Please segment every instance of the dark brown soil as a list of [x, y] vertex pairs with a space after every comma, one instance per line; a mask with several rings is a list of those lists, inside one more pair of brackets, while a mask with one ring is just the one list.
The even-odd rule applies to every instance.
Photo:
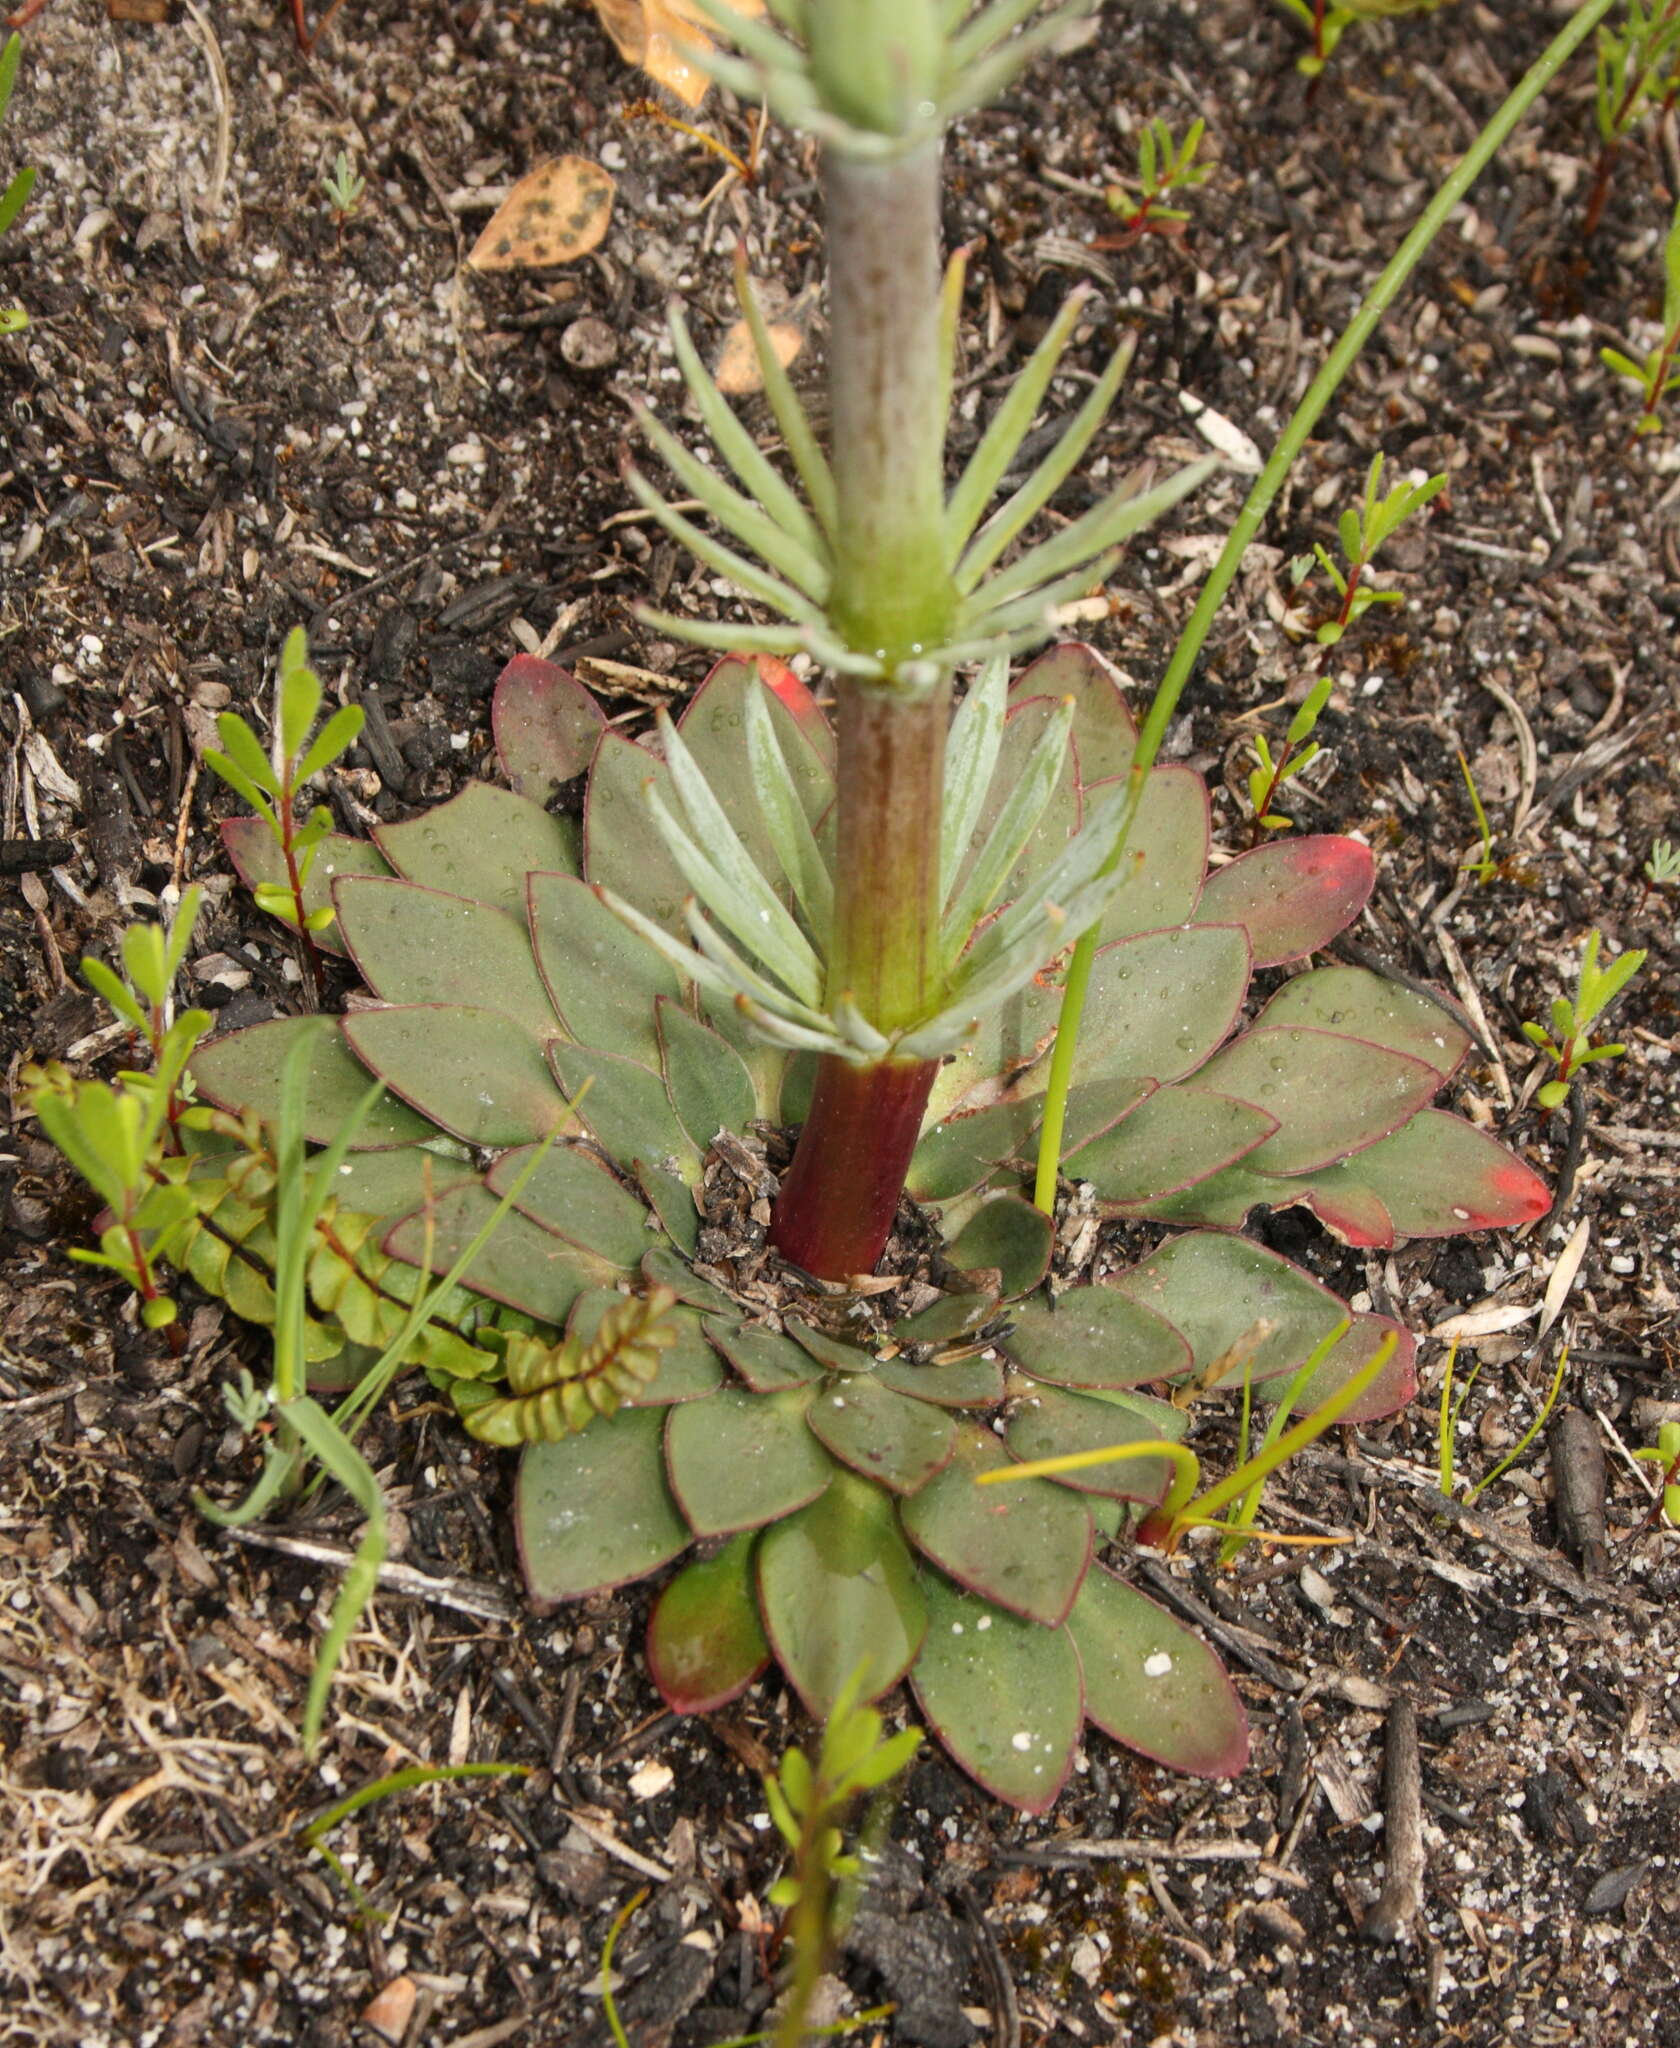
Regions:
[[[1145, 1581], [1211, 1616], [1249, 1702], [1255, 1763], [1230, 1786], [1171, 1779], [1096, 1738], [1054, 1814], [1023, 1822], [926, 1752], [893, 1822], [898, 1848], [840, 1966], [848, 1999], [900, 2007], [861, 2038], [917, 2044], [1626, 2044], [1680, 2041], [1676, 1537], [1644, 1528], [1656, 1403], [1680, 1396], [1675, 894], [1639, 890], [1653, 837], [1680, 837], [1678, 443], [1629, 437], [1635, 411], [1597, 349], [1652, 336], [1676, 158], [1673, 123], [1625, 151], [1605, 227], [1586, 250], [1577, 230], [1595, 147], [1585, 61], [1444, 234], [1312, 448], [1215, 636], [1171, 741], [1213, 781], [1222, 840], [1240, 847], [1247, 736], [1319, 672], [1282, 626], [1288, 559], [1331, 532], [1375, 451], [1452, 486], [1385, 557], [1406, 608], [1375, 611], [1329, 659], [1339, 685], [1297, 818], [1370, 837], [1382, 878], [1358, 945], [1468, 1002], [1489, 1042], [1459, 1101], [1567, 1189], [1531, 1234], [1355, 1255], [1291, 1215], [1268, 1238], [1421, 1331], [1488, 1303], [1532, 1311], [1577, 1224], [1591, 1235], [1556, 1333], [1536, 1350], [1533, 1317], [1484, 1340], [1457, 1461], [1483, 1477], [1534, 1415], [1560, 1334], [1573, 1346], [1564, 1397], [1607, 1460], [1610, 1547], [1587, 1578], [1561, 1549], [1544, 1444], [1468, 1512], [1438, 1500], [1434, 1403], [1300, 1459], [1268, 1496], [1272, 1529], [1352, 1537], [1325, 1552], [1270, 1548], [1216, 1577], [1202, 1551]], [[813, 154], [774, 129], [753, 190], [677, 134], [619, 111], [643, 91], [586, 12], [500, 0], [348, 0], [313, 63], [297, 57], [281, 7], [231, 0], [160, 26], [110, 24], [94, 0], [52, 0], [33, 26], [4, 148], [42, 177], [0, 276], [34, 324], [0, 349], [0, 668], [6, 858], [0, 997], [12, 1058], [115, 1053], [72, 969], [175, 878], [209, 886], [193, 993], [232, 1026], [303, 1002], [289, 947], [233, 887], [215, 835], [225, 793], [196, 764], [218, 708], [261, 705], [281, 636], [302, 622], [330, 687], [369, 704], [368, 742], [331, 791], [347, 828], [408, 813], [487, 769], [489, 684], [518, 647], [552, 650], [628, 715], [693, 686], [705, 664], [635, 626], [633, 600], [713, 613], [729, 602], [634, 514], [617, 477], [626, 392], [679, 404], [660, 316], [675, 289], [708, 348], [729, 320], [726, 249], [738, 234], [821, 356]], [[803, 1728], [774, 1684], [708, 1723], [664, 1715], [638, 1659], [644, 1591], [537, 1620], [522, 1609], [508, 1525], [509, 1470], [415, 1386], [398, 1390], [368, 1440], [397, 1512], [399, 1566], [353, 1645], [318, 1768], [296, 1746], [304, 1683], [355, 1519], [335, 1497], [308, 1523], [231, 1539], [194, 1513], [195, 1486], [231, 1498], [252, 1469], [219, 1390], [261, 1347], [215, 1305], [197, 1304], [180, 1361], [68, 1257], [92, 1206], [25, 1123], [7, 1145], [0, 1337], [0, 2043], [325, 2043], [540, 2044], [601, 2042], [598, 1956], [615, 1912], [651, 1886], [618, 1951], [632, 2041], [699, 2046], [764, 2023], [775, 1850], [757, 1774]], [[1513, 0], [1354, 29], [1316, 94], [1294, 73], [1295, 28], [1257, 0], [1112, 0], [1093, 38], [954, 139], [948, 232], [975, 241], [964, 434], [1078, 275], [1098, 285], [1075, 366], [1091, 371], [1122, 327], [1141, 338], [1128, 393], [1097, 451], [1108, 473], [1200, 452], [1181, 392], [1267, 445], [1380, 260], [1566, 7]], [[598, 255], [558, 274], [482, 280], [461, 263], [497, 192], [540, 158], [575, 149], [618, 178], [615, 226]], [[1546, 1014], [1592, 928], [1651, 957], [1616, 1022], [1628, 1056], [1589, 1070], [1580, 1125], [1539, 1112], [1521, 1020]], [[1090, 635], [1147, 686], [1239, 499], [1234, 479], [1194, 500], [1119, 572]], [[1183, 239], [1093, 254], [1136, 122], [1205, 114], [1218, 164]], [[1421, 1740], [1423, 1916], [1407, 1942], [1385, 1942], [1382, 1756], [1397, 1699], [1415, 1703]], [[297, 1832], [333, 1798], [408, 1764], [469, 1759], [531, 1768], [386, 1798], [330, 1838], [367, 1916]], [[1500, 874], [1475, 882], [1460, 747], [1488, 804]], [[369, 183], [340, 237], [318, 186], [342, 146]], [[749, 123], [713, 103], [703, 125], [741, 148]]]

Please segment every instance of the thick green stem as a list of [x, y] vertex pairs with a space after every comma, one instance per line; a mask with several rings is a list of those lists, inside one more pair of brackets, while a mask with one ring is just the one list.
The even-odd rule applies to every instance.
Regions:
[[[1587, 0], [1530, 68], [1440, 188], [1378, 278], [1307, 391], [1254, 484], [1172, 656], [1142, 728], [1129, 777], [1128, 802], [1106, 871], [1112, 872], [1123, 857], [1145, 781], [1182, 692], [1242, 559], [1311, 433], [1370, 336], [1472, 184], [1557, 73], [1615, 5], [1617, 0]], [[1098, 934], [1094, 927], [1079, 939], [1069, 968], [1049, 1074], [1034, 1199], [1045, 1212], [1053, 1209], [1067, 1104], [1080, 1023], [1093, 969]]]
[[827, 995], [830, 1006], [848, 998], [875, 1028], [889, 1033], [923, 1017], [942, 992], [940, 950], [940, 825], [950, 701], [949, 680], [915, 696], [869, 684], [841, 684], [838, 705], [836, 885]]
[[943, 463], [947, 378], [940, 323], [940, 149], [930, 142], [887, 161], [864, 161], [831, 149], [824, 160], [828, 237], [830, 439], [837, 500], [836, 573], [829, 608], [831, 620], [850, 646], [896, 665], [947, 638], [957, 604], [943, 549]]

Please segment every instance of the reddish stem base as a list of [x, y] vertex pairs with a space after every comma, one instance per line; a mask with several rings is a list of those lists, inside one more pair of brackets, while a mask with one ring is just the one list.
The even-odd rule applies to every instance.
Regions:
[[888, 1239], [939, 1062], [888, 1061], [863, 1068], [832, 1055], [822, 1057], [809, 1113], [775, 1207], [770, 1240], [783, 1257], [821, 1280], [839, 1281], [872, 1271]]

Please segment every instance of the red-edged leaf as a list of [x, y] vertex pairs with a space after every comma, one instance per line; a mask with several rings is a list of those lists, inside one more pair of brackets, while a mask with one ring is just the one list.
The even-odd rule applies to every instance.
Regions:
[[[349, 1049], [338, 1018], [319, 1015], [275, 1019], [217, 1039], [195, 1051], [189, 1070], [203, 1098], [235, 1114], [250, 1108], [265, 1122], [277, 1123], [281, 1105], [281, 1078], [287, 1057], [300, 1036], [314, 1042], [305, 1078], [304, 1134], [309, 1143], [327, 1145], [336, 1136], [375, 1078]], [[378, 1101], [357, 1132], [352, 1151], [374, 1151], [416, 1143], [436, 1135], [434, 1125], [389, 1094]]]
[[666, 1488], [661, 1443], [666, 1417], [661, 1409], [625, 1409], [610, 1417], [594, 1419], [581, 1433], [558, 1442], [530, 1445], [522, 1454], [515, 1494], [515, 1531], [526, 1584], [532, 1598], [546, 1605], [613, 1588], [650, 1575], [689, 1546], [692, 1538]]
[[545, 805], [561, 786], [586, 771], [606, 719], [592, 696], [571, 674], [555, 664], [529, 655], [518, 655], [505, 666], [494, 688], [491, 725], [502, 770], [517, 793]]
[[1248, 928], [1257, 969], [1304, 957], [1348, 926], [1365, 906], [1374, 882], [1374, 861], [1370, 848], [1348, 836], [1318, 835], [1269, 841], [1209, 876], [1196, 911], [1197, 922], [1237, 922]]
[[396, 871], [411, 882], [492, 905], [523, 920], [526, 914], [526, 879], [532, 873], [578, 873], [581, 837], [575, 819], [554, 817], [539, 804], [488, 783], [475, 782], [448, 801], [412, 819], [375, 828], [378, 845]]
[[1258, 1173], [1301, 1174], [1332, 1164], [1394, 1132], [1427, 1103], [1441, 1084], [1439, 1073], [1421, 1061], [1361, 1039], [1291, 1025], [1249, 1030], [1197, 1071], [1194, 1085], [1246, 1101], [1278, 1120], [1279, 1128], [1247, 1156], [1247, 1164]]
[[356, 966], [372, 991], [388, 1003], [400, 1005], [480, 1005], [502, 1012], [538, 1040], [561, 1035], [561, 1026], [534, 960], [522, 903], [518, 916], [491, 904], [396, 878], [346, 877], [334, 887], [339, 925]]
[[1089, 1182], [1103, 1204], [1145, 1207], [1161, 1196], [1208, 1179], [1256, 1150], [1279, 1128], [1278, 1118], [1250, 1102], [1205, 1088], [1180, 1085], [1159, 1090], [1104, 1135], [1073, 1154], [1066, 1170], [1073, 1178]]
[[[1221, 1357], [1230, 1360], [1217, 1384], [1231, 1388], [1241, 1384], [1246, 1356], [1249, 1375], [1257, 1386], [1294, 1372], [1349, 1311], [1337, 1296], [1288, 1260], [1244, 1237], [1198, 1230], [1172, 1239], [1111, 1283], [1171, 1322], [1188, 1340], [1192, 1353], [1191, 1379], [1205, 1375]], [[1397, 1360], [1409, 1369], [1415, 1354], [1414, 1339], [1394, 1322], [1375, 1315], [1355, 1315], [1352, 1327], [1326, 1361], [1333, 1369], [1357, 1370], [1387, 1334], [1398, 1337]]]
[[1103, 944], [1186, 922], [1195, 911], [1198, 923], [1242, 922], [1216, 910], [1203, 914], [1196, 909], [1203, 887], [1210, 837], [1209, 800], [1203, 777], [1187, 767], [1172, 765], [1150, 771], [1122, 863], [1127, 873], [1099, 926]]
[[1085, 1708], [1078, 1657], [1066, 1629], [1041, 1627], [958, 1589], [932, 1570], [920, 1573], [928, 1614], [927, 1636], [911, 1673], [911, 1684], [929, 1724], [961, 1767], [997, 1797], [1027, 1813], [1042, 1813], [1054, 1803], [1071, 1770]]
[[1042, 653], [1018, 675], [1010, 693], [1017, 702], [1034, 696], [1060, 700], [1070, 696], [1075, 700], [1073, 734], [1080, 784], [1085, 790], [1127, 774], [1135, 751], [1136, 727], [1121, 690], [1119, 671], [1102, 655], [1084, 643], [1064, 642]]
[[1146, 1076], [1161, 1084], [1177, 1080], [1199, 1068], [1224, 1040], [1238, 1019], [1252, 974], [1248, 936], [1240, 925], [1197, 924], [1147, 932], [1105, 946], [1097, 952], [1080, 1037], [1077, 1074], [1087, 1085], [1100, 1076]]
[[1455, 1072], [1472, 1042], [1471, 1034], [1445, 1004], [1365, 968], [1337, 964], [1295, 975], [1268, 1001], [1256, 1022], [1263, 1026], [1299, 1025], [1330, 1031], [1380, 1045], [1422, 1061], [1447, 1079]]
[[1205, 1642], [1167, 1612], [1100, 1565], [1088, 1573], [1067, 1627], [1082, 1660], [1086, 1718], [1116, 1740], [1174, 1770], [1205, 1777], [1231, 1777], [1246, 1768], [1249, 1748], [1245, 1709], [1219, 1659]]
[[357, 1057], [396, 1094], [447, 1133], [472, 1144], [497, 1148], [539, 1140], [567, 1115], [566, 1106], [543, 1063], [542, 1040], [518, 1022], [499, 1011], [463, 1005], [432, 1004], [359, 1011], [344, 1019], [344, 1033]]
[[669, 1707], [677, 1713], [707, 1713], [723, 1706], [749, 1687], [768, 1665], [772, 1654], [758, 1613], [753, 1570], [755, 1536], [736, 1536], [714, 1556], [695, 1560], [683, 1568], [661, 1593], [650, 1618], [646, 1648], [650, 1674]]
[[1515, 1155], [1464, 1120], [1441, 1110], [1425, 1109], [1389, 1138], [1314, 1178], [1308, 1202], [1328, 1222], [1324, 1204], [1333, 1207], [1360, 1191], [1378, 1198], [1399, 1236], [1441, 1237], [1483, 1229], [1512, 1228], [1538, 1220], [1548, 1212], [1553, 1198], [1545, 1182]]
[[898, 1682], [916, 1656], [926, 1628], [926, 1610], [913, 1565], [888, 1494], [843, 1469], [815, 1502], [768, 1530], [758, 1542], [757, 1569], [761, 1611], [775, 1654], [806, 1708], [816, 1720], [825, 1718], [848, 1681], [863, 1666], [862, 1700], [874, 1699]]
[[975, 1475], [1009, 1461], [1003, 1446], [988, 1428], [964, 1422], [951, 1464], [901, 1507], [901, 1522], [912, 1543], [963, 1588], [1042, 1626], [1055, 1627], [1066, 1619], [1089, 1561], [1092, 1547], [1091, 1516], [1086, 1504], [1069, 1491], [1043, 1480], [1024, 1480], [1006, 1487], [979, 1487]]

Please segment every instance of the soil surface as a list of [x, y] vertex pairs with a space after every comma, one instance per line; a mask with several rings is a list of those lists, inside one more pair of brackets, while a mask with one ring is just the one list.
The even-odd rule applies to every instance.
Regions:
[[[1170, 740], [1215, 786], [1217, 837], [1240, 849], [1248, 747], [1326, 667], [1338, 683], [1294, 816], [1372, 840], [1381, 880], [1356, 945], [1460, 996], [1485, 1037], [1458, 1101], [1562, 1187], [1554, 1215], [1528, 1233], [1353, 1254], [1292, 1214], [1264, 1233], [1337, 1286], [1424, 1331], [1477, 1310], [1483, 1361], [1457, 1436], [1459, 1481], [1485, 1478], [1534, 1417], [1565, 1336], [1567, 1432], [1544, 1436], [1470, 1509], [1436, 1495], [1438, 1342], [1410, 1412], [1307, 1453], [1269, 1491], [1269, 1528], [1348, 1539], [1323, 1551], [1264, 1546], [1216, 1576], [1202, 1547], [1139, 1581], [1214, 1629], [1249, 1705], [1254, 1765], [1230, 1785], [1173, 1779], [1096, 1737], [1053, 1813], [1029, 1822], [984, 1798], [931, 1747], [907, 1777], [886, 1868], [839, 1961], [833, 2015], [895, 2000], [858, 2038], [911, 2045], [1680, 2043], [1680, 1738], [1676, 1536], [1649, 1528], [1650, 1468], [1632, 1461], [1680, 1390], [1675, 891], [1640, 893], [1653, 838], [1679, 835], [1680, 441], [1631, 435], [1637, 407], [1598, 349], [1654, 340], [1677, 151], [1672, 117], [1624, 150], [1604, 226], [1581, 245], [1596, 142], [1586, 59], [1455, 217], [1357, 371], [1256, 548]], [[706, 663], [637, 627], [631, 603], [742, 616], [633, 509], [617, 473], [630, 392], [681, 412], [662, 311], [675, 290], [708, 351], [730, 322], [727, 253], [738, 236], [820, 366], [819, 234], [812, 149], [772, 126], [756, 183], [628, 104], [646, 92], [586, 11], [501, 0], [348, 0], [311, 61], [274, 0], [191, 5], [164, 23], [110, 22], [97, 0], [51, 0], [32, 26], [3, 150], [42, 174], [0, 273], [32, 325], [0, 348], [0, 666], [5, 862], [0, 1000], [10, 1057], [113, 1064], [119, 1039], [73, 972], [173, 881], [209, 888], [189, 988], [230, 1027], [305, 1003], [292, 949], [232, 883], [215, 831], [229, 799], [197, 759], [229, 704], [260, 720], [282, 635], [301, 622], [332, 691], [368, 705], [370, 731], [330, 793], [347, 830], [407, 814], [490, 772], [487, 689], [511, 652], [550, 651], [633, 720], [694, 686]], [[774, 1683], [708, 1722], [664, 1714], [638, 1656], [645, 1588], [538, 1619], [523, 1609], [509, 1534], [510, 1459], [470, 1443], [417, 1383], [400, 1388], [365, 1438], [397, 1513], [396, 1566], [350, 1650], [317, 1767], [296, 1746], [304, 1685], [356, 1518], [336, 1495], [306, 1521], [224, 1536], [194, 1512], [194, 1488], [231, 1500], [254, 1469], [220, 1394], [261, 1343], [190, 1291], [184, 1357], [138, 1327], [124, 1292], [71, 1263], [93, 1204], [25, 1122], [0, 1165], [0, 2043], [605, 2043], [598, 1961], [612, 1919], [646, 1886], [616, 1955], [630, 2040], [697, 2048], [766, 2023], [778, 1853], [758, 1774], [805, 1727]], [[1316, 92], [1295, 73], [1296, 24], [1257, 0], [1111, 0], [1094, 35], [952, 140], [948, 234], [973, 242], [959, 448], [1075, 281], [1095, 287], [1058, 405], [1073, 403], [1122, 330], [1139, 339], [1125, 400], [1056, 511], [1077, 514], [1108, 476], [1201, 453], [1190, 396], [1263, 448], [1419, 206], [1568, 8], [1518, 0], [1354, 27]], [[1325, 657], [1287, 630], [1287, 607], [1324, 612], [1325, 577], [1292, 591], [1289, 559], [1325, 541], [1375, 453], [1451, 485], [1380, 561], [1404, 608], [1378, 607]], [[1081, 628], [1144, 687], [1159, 670], [1242, 491], [1227, 476], [1136, 549]], [[463, 260], [499, 195], [533, 163], [573, 151], [618, 181], [606, 243], [569, 269], [484, 278]], [[1577, 1117], [1545, 1114], [1521, 1026], [1567, 989], [1590, 930], [1651, 957], [1615, 1020], [1627, 1056], [1587, 1070]], [[1115, 248], [1103, 187], [1133, 168], [1136, 124], [1203, 115], [1215, 164], [1183, 234]], [[336, 1874], [298, 1831], [339, 1796], [409, 1765], [467, 1760], [530, 1770], [392, 1794], [335, 1828]], [[1607, 1496], [1608, 1547], [1571, 1548], [1554, 1503], [1560, 1478]], [[368, 181], [361, 207], [336, 225], [320, 184], [340, 148]], [[1554, 1328], [1536, 1337], [1548, 1277], [1579, 1226], [1586, 1247]], [[1487, 804], [1494, 866], [1482, 881], [1460, 867], [1477, 842], [1458, 749]], [[1407, 1782], [1421, 1793], [1421, 1915], [1408, 1915]], [[699, 125], [744, 152], [752, 121], [714, 96]]]

